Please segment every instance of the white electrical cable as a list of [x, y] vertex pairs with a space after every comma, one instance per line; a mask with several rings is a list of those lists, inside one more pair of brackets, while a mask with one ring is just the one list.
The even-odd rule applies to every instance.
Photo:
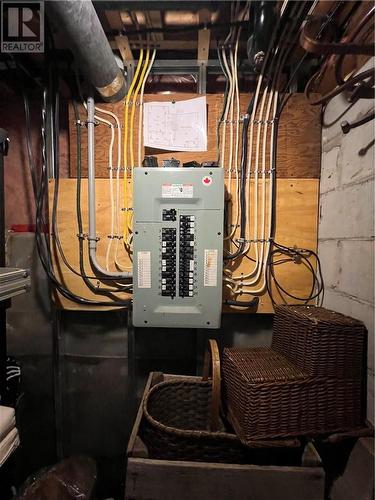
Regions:
[[230, 69], [232, 84], [232, 90], [230, 102], [230, 108], [229, 113], [230, 119], [229, 128], [230, 130], [229, 135], [230, 139], [229, 140], [229, 160], [228, 162], [229, 174], [231, 180], [231, 176], [233, 164], [233, 139], [234, 141], [233, 133], [233, 129], [234, 107], [234, 96], [235, 84], [234, 80], [235, 76], [234, 61], [234, 55], [231, 47], [230, 54]]
[[[220, 159], [221, 164], [220, 166], [224, 168], [226, 167], [225, 160], [226, 131], [226, 126], [228, 118], [228, 114], [231, 104], [233, 97], [233, 83], [232, 74], [229, 68], [225, 49], [223, 46], [222, 51], [222, 57], [225, 70], [228, 77], [229, 83], [229, 87], [227, 99], [223, 117], [222, 130], [221, 154]], [[229, 170], [229, 174], [231, 173]]]
[[[116, 178], [117, 182], [115, 198], [114, 196], [113, 173], [113, 158], [114, 128], [112, 123], [96, 114], [95, 118], [99, 121], [109, 126], [111, 130], [111, 140], [109, 150], [109, 186], [111, 216], [110, 229], [110, 233], [107, 244], [106, 255], [106, 270], [111, 272], [110, 265], [110, 254], [111, 252], [113, 239], [116, 239], [114, 261], [116, 268], [122, 271], [131, 270], [132, 266], [123, 267], [119, 268], [117, 260], [118, 259], [119, 229], [119, 187], [121, 164], [122, 151], [121, 148], [121, 125], [119, 119], [116, 114], [103, 108], [95, 107], [96, 111], [109, 116], [114, 119], [118, 133], [117, 144], [117, 155]], [[115, 283], [115, 284], [125, 290], [132, 287], [132, 284]]]
[[[115, 133], [114, 132], [114, 125], [108, 120], [100, 116], [96, 113], [94, 117], [97, 121], [106, 125], [111, 129], [111, 138], [109, 147], [108, 158], [109, 169], [110, 193], [111, 218], [110, 227], [110, 236], [113, 236], [115, 232], [115, 224], [118, 232], [118, 222], [115, 223], [115, 216], [116, 210], [118, 211], [118, 192], [116, 198], [117, 203], [115, 203], [113, 195], [113, 149]], [[118, 144], [117, 167], [117, 175], [118, 177], [121, 167], [121, 126], [118, 117], [110, 111], [95, 106], [95, 111], [110, 116], [115, 120], [118, 133]], [[106, 252], [106, 270], [109, 271], [109, 257], [113, 238], [111, 237], [108, 240]], [[124, 288], [129, 288], [132, 284], [125, 284], [127, 285], [120, 284]], [[82, 102], [86, 110], [87, 109], [87, 105], [85, 101]], [[116, 242], [118, 243], [118, 238], [116, 238]], [[118, 221], [118, 217], [116, 217], [116, 221]], [[128, 267], [127, 270], [132, 268]]]
[[[270, 107], [274, 99], [274, 106], [272, 120], [270, 147], [270, 165], [272, 165], [272, 159], [274, 143], [273, 131], [274, 129], [274, 121], [276, 116], [278, 91], [272, 90], [268, 105], [264, 122], [264, 130], [262, 156], [262, 201], [261, 224], [261, 247], [260, 258], [256, 255], [257, 262], [255, 268], [251, 274], [253, 276], [256, 268], [255, 277], [249, 282], [243, 280], [250, 276], [239, 276], [234, 279], [240, 279], [243, 286], [250, 286], [259, 281], [262, 268], [266, 271], [266, 264], [268, 257], [270, 247], [272, 202], [272, 193], [273, 177], [271, 169], [269, 172], [269, 225], [269, 233], [266, 239], [265, 224], [265, 210], [266, 188], [266, 179], [265, 175], [266, 159], [267, 130], [268, 126]], [[279, 78], [286, 59], [290, 51], [286, 45], [282, 52], [276, 65], [275, 74], [271, 86], [272, 89], [276, 89]], [[299, 16], [295, 16], [292, 28], [285, 26], [282, 38], [287, 30], [292, 30]], [[264, 282], [261, 289], [249, 291], [249, 293], [261, 293], [265, 288], [265, 275]], [[279, 45], [275, 50], [275, 59], [280, 51]], [[254, 239], [258, 239], [258, 231], [256, 237], [254, 233]], [[302, 6], [299, 14], [302, 13], [304, 6]], [[258, 170], [257, 164], [255, 169]], [[257, 245], [256, 247], [256, 253], [257, 255]]]
[[225, 47], [232, 35], [233, 28], [232, 25], [234, 18], [234, 5], [232, 2], [231, 6], [230, 23], [231, 25], [230, 30], [226, 38], [223, 43], [221, 51], [222, 51], [222, 56], [224, 67], [225, 74], [229, 81], [229, 88], [227, 98], [223, 115], [222, 130], [221, 154], [220, 157], [220, 166], [225, 169], [225, 154], [226, 132], [226, 125], [228, 117], [228, 113], [230, 105], [232, 99], [233, 85], [232, 75], [229, 69], [226, 53]]
[[[255, 295], [263, 293], [266, 287], [266, 266], [271, 246], [270, 238], [271, 234], [272, 214], [272, 205], [273, 179], [272, 170], [269, 171], [269, 198], [268, 217], [268, 237], [266, 241], [265, 222], [265, 178], [267, 131], [269, 113], [271, 104], [273, 101], [273, 117], [271, 121], [270, 153], [269, 160], [272, 166], [272, 161], [274, 145], [274, 135], [275, 119], [277, 111], [278, 90], [272, 90], [266, 114], [262, 153], [262, 178], [263, 184], [262, 193], [264, 194], [262, 202], [262, 230], [261, 237], [262, 243], [259, 271], [263, 268], [264, 272], [263, 280], [263, 284], [256, 289], [247, 290], [242, 287], [255, 284], [260, 278], [260, 273], [257, 272], [256, 276], [250, 283], [243, 280], [244, 276], [233, 277], [230, 279], [226, 277], [224, 281], [231, 282], [235, 279], [240, 279], [241, 288], [236, 290], [234, 293], [239, 294], [245, 293]], [[286, 47], [283, 52], [279, 57], [276, 67], [275, 75], [271, 87], [273, 89], [277, 88], [282, 69], [286, 59], [289, 54], [291, 49]], [[275, 57], [279, 51], [280, 47], [278, 47], [275, 53]], [[302, 6], [300, 13], [302, 13], [303, 8]], [[296, 15], [295, 19], [299, 18]], [[293, 24], [294, 27], [296, 19]]]
[[[230, 196], [232, 192], [233, 151], [233, 141], [235, 145], [234, 164], [236, 187], [236, 199], [231, 199], [231, 206], [235, 207], [236, 213], [234, 223], [232, 223], [230, 233], [223, 239], [225, 240], [232, 239], [237, 230], [239, 219], [239, 187], [238, 164], [239, 134], [240, 105], [239, 100], [238, 75], [237, 67], [238, 57], [238, 50], [239, 40], [241, 32], [241, 27], [237, 33], [234, 51], [231, 51], [230, 58], [231, 65], [230, 70], [231, 79], [233, 83], [230, 105], [230, 154], [229, 161], [228, 186], [228, 192]], [[233, 121], [235, 115], [236, 121], [236, 130], [235, 143], [233, 139]], [[236, 113], [234, 116], [234, 108], [236, 108]]]
[[[260, 262], [259, 258], [257, 241], [258, 237], [258, 179], [260, 138], [261, 126], [263, 123], [263, 112], [266, 95], [267, 95], [268, 87], [264, 90], [257, 122], [259, 127], [257, 136], [255, 165], [254, 174], [254, 224], [253, 233], [255, 242], [255, 267], [251, 272], [245, 275], [227, 277], [230, 271], [226, 270], [224, 280], [232, 282], [235, 280], [241, 280], [241, 284], [245, 284], [243, 280], [250, 277], [257, 276]], [[271, 47], [269, 47], [264, 60], [258, 82], [254, 98], [252, 113], [250, 119], [250, 140], [247, 170], [247, 177], [248, 183], [246, 196], [249, 201], [249, 232], [251, 227], [251, 210], [250, 195], [251, 191], [250, 184], [253, 143], [253, 134], [256, 114], [258, 109], [258, 103], [259, 95], [263, 80], [266, 64], [270, 55]], [[249, 252], [250, 245], [248, 242], [245, 249], [245, 253]], [[265, 133], [264, 138], [265, 142], [267, 137]], [[287, 28], [288, 27], [284, 27], [284, 34]], [[265, 195], [264, 188], [261, 192]], [[264, 205], [264, 197], [263, 199], [262, 208]]]
[[[106, 262], [106, 270], [109, 271], [109, 255], [111, 247], [113, 237], [114, 233], [114, 211], [113, 188], [113, 148], [115, 139], [114, 126], [110, 121], [103, 118], [95, 114], [95, 119], [100, 122], [109, 126], [111, 133], [111, 137], [108, 152], [108, 164], [110, 183], [110, 206], [111, 210], [110, 231], [110, 236], [107, 241], [107, 246], [105, 262]], [[97, 111], [103, 111], [96, 108], [94, 109]]]

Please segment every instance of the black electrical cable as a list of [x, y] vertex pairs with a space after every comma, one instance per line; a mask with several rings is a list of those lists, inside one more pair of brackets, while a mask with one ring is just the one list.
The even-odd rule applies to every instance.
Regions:
[[[43, 268], [52, 284], [60, 294], [70, 300], [84, 305], [97, 306], [103, 306], [128, 307], [131, 301], [116, 301], [112, 303], [95, 301], [78, 296], [65, 287], [56, 277], [53, 270], [50, 242], [48, 231], [48, 225], [46, 222], [46, 202], [48, 194], [48, 176], [46, 146], [46, 117], [47, 93], [45, 90], [43, 94], [42, 119], [42, 166], [39, 184], [34, 194], [35, 198], [36, 212], [36, 226], [35, 235], [38, 254]], [[30, 123], [29, 104], [26, 92], [23, 97], [26, 102], [25, 111], [25, 122], [27, 130], [26, 137], [28, 152], [32, 150], [30, 138]], [[36, 173], [35, 166], [32, 161], [29, 164], [30, 174], [36, 178]], [[56, 151], [53, 156], [56, 158]], [[29, 158], [33, 158], [32, 154]]]
[[[306, 249], [299, 249], [288, 247], [274, 243], [275, 249], [270, 252], [269, 261], [267, 269], [266, 278], [267, 290], [273, 304], [273, 305], [277, 305], [272, 290], [272, 283], [274, 284], [280, 296], [285, 303], [286, 301], [284, 296], [299, 302], [307, 303], [318, 298], [321, 294], [321, 303], [324, 295], [324, 284], [319, 257], [314, 251]], [[275, 266], [293, 262], [298, 264], [302, 264], [306, 266], [311, 274], [312, 279], [311, 292], [306, 296], [297, 296], [287, 291], [280, 283], [276, 277], [274, 268]], [[316, 259], [317, 272], [314, 267], [310, 261], [311, 256]], [[287, 256], [285, 258], [274, 261], [274, 258], [277, 254]]]
[[[239, 244], [237, 250], [233, 253], [228, 253], [224, 258], [224, 260], [233, 260], [245, 253], [246, 245], [245, 239], [246, 237], [246, 192], [247, 170], [248, 138], [248, 131], [250, 120], [253, 110], [255, 98], [255, 93], [252, 97], [248, 106], [246, 114], [243, 121], [241, 154], [240, 175], [240, 238], [237, 240]], [[272, 74], [272, 69], [275, 62], [272, 53], [277, 45], [277, 41], [280, 36], [281, 28], [284, 28], [282, 20], [283, 22], [286, 17], [286, 22], [289, 20], [289, 15], [284, 16], [278, 20], [278, 24], [272, 35], [269, 46], [270, 55], [268, 58], [267, 65], [263, 69], [264, 74], [267, 75], [267, 73]]]
[[[275, 303], [270, 285], [270, 274], [274, 280], [275, 284], [278, 290], [284, 293], [295, 300], [307, 302], [316, 298], [324, 291], [323, 279], [321, 273], [320, 263], [317, 255], [312, 250], [302, 250], [299, 252], [294, 249], [283, 247], [274, 241], [276, 222], [275, 210], [276, 196], [276, 169], [277, 147], [277, 139], [279, 120], [282, 109], [279, 102], [276, 113], [273, 134], [274, 146], [271, 170], [273, 190], [271, 194], [272, 198], [272, 207], [270, 233], [271, 237], [270, 242], [271, 247], [266, 265], [266, 288], [274, 305]], [[284, 289], [277, 280], [274, 272], [273, 265], [281, 264], [287, 262], [294, 261], [297, 255], [303, 264], [307, 267], [313, 278], [311, 292], [307, 297], [298, 297], [291, 294]], [[273, 264], [272, 258], [276, 253], [282, 250], [288, 257]], [[316, 257], [317, 262], [318, 272], [318, 277], [314, 269], [308, 258], [312, 256]], [[272, 251], [272, 244], [278, 249]], [[315, 287], [318, 291], [314, 294]]]
[[[34, 195], [34, 199], [37, 195], [38, 185], [38, 181], [34, 156], [32, 148], [32, 144], [30, 130], [30, 126], [26, 126], [26, 141], [29, 165], [33, 191]], [[24, 90], [22, 96], [23, 94], [24, 110], [26, 123], [30, 124], [30, 110], [29, 103], [26, 94]]]
[[[47, 249], [43, 248], [43, 241], [41, 237], [41, 229], [47, 235], [46, 230], [45, 224], [41, 227], [42, 216], [44, 208], [44, 203], [48, 190], [48, 169], [44, 166], [44, 173], [41, 185], [40, 195], [38, 203], [38, 218], [36, 235], [37, 233], [37, 245], [42, 264], [49, 278], [56, 288], [62, 295], [70, 300], [86, 305], [101, 306], [107, 306], [126, 307], [130, 304], [130, 300], [128, 301], [103, 302], [86, 299], [77, 295], [72, 292], [59, 282], [54, 273], [51, 258], [51, 251], [49, 247], [49, 241], [47, 244]], [[48, 234], [46, 239], [48, 240]]]
[[[321, 266], [319, 258], [317, 254], [311, 250], [307, 249], [298, 249], [287, 247], [278, 243], [274, 240], [276, 228], [276, 188], [277, 178], [276, 174], [277, 168], [277, 139], [280, 116], [283, 109], [278, 102], [277, 117], [274, 126], [273, 135], [274, 133], [274, 147], [272, 161], [272, 184], [273, 188], [271, 193], [272, 199], [272, 205], [270, 235], [270, 246], [271, 246], [266, 264], [266, 289], [273, 305], [277, 305], [275, 299], [272, 289], [273, 282], [278, 292], [284, 303], [286, 303], [284, 295], [299, 302], [308, 302], [317, 298], [321, 295], [321, 304], [324, 296], [324, 283], [321, 270]], [[290, 293], [281, 286], [275, 275], [274, 266], [284, 264], [290, 262], [297, 262], [299, 261], [304, 264], [308, 269], [312, 276], [312, 287], [309, 295], [304, 297], [299, 297]], [[317, 267], [317, 273], [309, 260], [312, 257], [316, 259]], [[275, 262], [274, 259], [278, 252], [286, 256], [286, 257]], [[315, 294], [313, 290], [317, 290]]]
[[[270, 229], [270, 249], [266, 265], [266, 288], [274, 306], [276, 303], [272, 293], [271, 280], [272, 279], [283, 300], [285, 300], [282, 294], [297, 301], [309, 302], [324, 293], [324, 286], [319, 259], [315, 252], [311, 250], [299, 250], [282, 246], [274, 241], [276, 225], [276, 215], [275, 211], [276, 197], [276, 175], [277, 141], [278, 129], [280, 116], [284, 106], [278, 102], [275, 117], [273, 132], [274, 147], [271, 164], [272, 186], [272, 207]], [[280, 284], [275, 275], [274, 266], [298, 260], [308, 269], [312, 276], [312, 284], [310, 293], [305, 297], [299, 297], [290, 293]], [[235, 258], [243, 253], [245, 234], [243, 230], [246, 226], [246, 202], [245, 195], [246, 173], [246, 166], [243, 161], [247, 156], [247, 134], [250, 116], [252, 112], [253, 98], [249, 104], [243, 127], [242, 142], [241, 167], [241, 197], [240, 201], [241, 217], [241, 229], [239, 243], [235, 252], [223, 258], [227, 260]], [[272, 68], [275, 62], [271, 55], [271, 63], [268, 63], [268, 67], [264, 69], [265, 77], [272, 78]], [[308, 258], [315, 257], [317, 264], [317, 273]], [[282, 259], [274, 261], [274, 257], [280, 252], [286, 256]], [[292, 17], [288, 10], [287, 20]], [[301, 25], [305, 17], [304, 14], [301, 18]], [[275, 44], [269, 49], [273, 52]], [[297, 37], [300, 27], [300, 25], [296, 31]]]
[[[249, 260], [255, 263], [256, 261], [256, 260], [249, 256], [248, 253], [244, 253], [243, 256], [244, 257]], [[239, 244], [234, 241], [230, 242], [237, 248], [239, 248]]]
[[[50, 93], [55, 96], [53, 107], [54, 131], [55, 129], [53, 149], [55, 170], [55, 176], [52, 211], [52, 230], [51, 235], [59, 253], [64, 263], [71, 272], [83, 278], [86, 284], [93, 293], [111, 296], [109, 292], [117, 292], [124, 291], [117, 288], [113, 289], [100, 289], [99, 287], [95, 287], [89, 280], [86, 280], [84, 269], [79, 273], [71, 266], [67, 259], [60, 240], [58, 226], [58, 219], [57, 212], [59, 187], [60, 183], [59, 162], [59, 93], [57, 87], [57, 82], [58, 76], [52, 73]], [[81, 164], [81, 150], [80, 143], [78, 147], [78, 139], [80, 142], [80, 133], [79, 124], [77, 124], [78, 129], [77, 132], [77, 163]], [[94, 276], [91, 278], [100, 281], [100, 277]], [[78, 234], [84, 233], [82, 227]], [[112, 277], [109, 281], [113, 281]]]
[[[59, 169], [59, 108], [58, 75], [53, 61], [49, 65], [49, 97], [47, 101], [50, 107], [53, 118], [54, 129], [53, 138], [53, 162], [55, 166], [55, 178], [53, 198], [52, 217], [52, 230], [51, 235], [55, 243], [57, 249], [62, 260], [68, 269], [74, 274], [79, 276], [85, 280], [90, 277], [85, 274], [83, 264], [80, 273], [71, 266], [66, 257], [59, 237], [57, 212], [59, 185], [60, 178]], [[93, 285], [90, 281], [85, 281], [92, 292], [99, 294], [107, 295], [111, 297], [110, 292], [123, 292], [123, 288], [120, 291], [120, 287], [114, 289], [106, 288], [101, 290]], [[99, 281], [115, 281], [110, 277], [105, 277], [93, 276], [89, 278]], [[78, 159], [79, 165], [81, 164], [80, 143], [76, 150], [79, 151]], [[77, 140], [80, 139], [80, 127], [77, 130]], [[25, 112], [28, 111], [28, 101], [25, 101]], [[26, 114], [29, 121], [29, 113]], [[29, 158], [32, 159], [29, 152]], [[52, 96], [55, 96], [54, 101]], [[83, 263], [83, 255], [82, 260]]]
[[[283, 108], [279, 102], [273, 131], [274, 137], [274, 147], [272, 161], [272, 184], [273, 188], [271, 193], [272, 199], [272, 205], [270, 235], [270, 244], [271, 246], [266, 265], [266, 289], [273, 305], [277, 305], [272, 290], [272, 281], [284, 303], [286, 303], [284, 295], [294, 300], [307, 303], [321, 295], [321, 303], [324, 296], [324, 283], [321, 270], [321, 266], [319, 258], [317, 254], [311, 250], [290, 248], [280, 244], [275, 241], [276, 221], [276, 208], [277, 158], [277, 142], [278, 130], [280, 118]], [[290, 262], [298, 262], [305, 263], [312, 275], [312, 285], [310, 294], [305, 297], [299, 297], [290, 293], [281, 286], [275, 275], [274, 266]], [[308, 258], [315, 257], [317, 265], [317, 273]], [[287, 256], [275, 262], [273, 259], [279, 253]], [[316, 293], [313, 292], [317, 289]]]
[[259, 297], [254, 297], [249, 301], [238, 301], [230, 299], [224, 300], [224, 304], [226, 305], [239, 307], [248, 308], [255, 308], [258, 306], [259, 302]]

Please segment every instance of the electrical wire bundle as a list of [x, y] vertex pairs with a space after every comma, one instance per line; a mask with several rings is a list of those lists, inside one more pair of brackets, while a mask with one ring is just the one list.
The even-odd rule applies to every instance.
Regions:
[[[42, 158], [40, 170], [37, 168], [31, 143], [31, 124], [29, 100], [27, 93], [23, 91], [29, 171], [31, 175], [36, 211], [36, 228], [35, 232], [37, 248], [40, 260], [53, 288], [66, 298], [83, 305], [96, 306], [108, 306], [108, 301], [91, 300], [78, 295], [71, 291], [66, 284], [56, 276], [54, 268], [53, 259], [59, 255], [64, 263], [71, 272], [85, 280], [94, 279], [98, 282], [105, 281], [113, 281], [113, 278], [102, 276], [89, 276], [85, 273], [83, 261], [83, 242], [79, 237], [80, 272], [76, 271], [68, 261], [64, 253], [59, 234], [58, 222], [59, 168], [59, 78], [55, 64], [55, 60], [49, 48], [46, 55], [49, 70], [45, 77], [45, 85], [42, 93], [41, 132]], [[48, 187], [50, 173], [54, 174], [55, 179], [52, 204], [51, 223], [51, 236], [48, 232]], [[119, 300], [114, 296], [111, 306], [126, 307], [130, 304], [130, 300]], [[93, 291], [105, 294], [119, 290], [101, 290], [94, 286]], [[77, 194], [77, 207], [80, 206], [80, 190]], [[80, 166], [80, 156], [77, 160]], [[79, 219], [79, 213], [77, 210], [77, 219]]]
[[[324, 285], [321, 268], [320, 261], [317, 254], [312, 250], [287, 247], [274, 242], [273, 248], [270, 252], [267, 264], [266, 281], [267, 291], [271, 299], [273, 305], [277, 304], [274, 294], [274, 290], [277, 291], [279, 296], [284, 303], [287, 303], [286, 298], [302, 303], [308, 304], [311, 300], [319, 299], [320, 305], [322, 305], [324, 296]], [[312, 277], [310, 292], [307, 296], [303, 297], [293, 294], [280, 284], [275, 272], [275, 266], [290, 263], [301, 265], [307, 268]], [[311, 258], [315, 259], [316, 267], [311, 262]]]
[[[218, 44], [217, 53], [220, 64], [226, 80], [226, 84], [223, 107], [217, 130], [217, 155], [219, 165], [228, 170], [228, 183], [227, 188], [230, 207], [234, 207], [236, 213], [234, 222], [226, 226], [226, 231], [225, 240], [232, 240], [236, 232], [239, 220], [239, 210], [238, 206], [239, 194], [239, 174], [238, 165], [240, 137], [240, 103], [238, 73], [238, 54], [239, 44], [242, 28], [240, 24], [237, 28], [236, 20], [243, 21], [248, 13], [249, 9], [249, 2], [247, 2], [243, 10], [240, 10], [240, 2], [231, 3], [231, 9], [230, 30], [227, 37], [222, 44]], [[228, 161], [226, 157], [226, 150], [227, 124], [229, 124], [229, 142]], [[232, 174], [235, 173], [235, 191], [232, 196]]]
[[[310, 2], [291, 2], [285, 0], [281, 7], [279, 20], [272, 35], [258, 78], [256, 88], [243, 119], [240, 121], [240, 105], [238, 75], [238, 53], [243, 21], [249, 17], [250, 1], [241, 11], [241, 2], [232, 3], [229, 35], [218, 47], [218, 55], [227, 82], [223, 109], [217, 132], [218, 159], [221, 167], [228, 169], [228, 190], [235, 213], [233, 222], [229, 213], [225, 238], [227, 246], [225, 258], [227, 265], [224, 271], [224, 284], [236, 298], [244, 294], [254, 298], [267, 291], [275, 304], [275, 289], [282, 300], [290, 299], [307, 302], [323, 294], [323, 284], [318, 256], [310, 250], [290, 248], [275, 242], [276, 217], [275, 212], [277, 138], [279, 118], [289, 96], [286, 92], [289, 83], [280, 90], [283, 72], [310, 6]], [[52, 255], [56, 250], [70, 271], [81, 277], [92, 292], [111, 297], [111, 305], [126, 306], [130, 301], [119, 301], [114, 294], [131, 290], [131, 283], [119, 283], [112, 277], [101, 275], [86, 275], [84, 263], [84, 239], [81, 208], [81, 123], [77, 103], [73, 102], [77, 129], [77, 197], [76, 204], [78, 227], [79, 271], [75, 270], [66, 259], [59, 236], [58, 225], [59, 159], [59, 99], [57, 70], [51, 62], [48, 81], [50, 85], [43, 91], [42, 122], [42, 166], [39, 174], [33, 156], [30, 138], [30, 116], [28, 98], [24, 96], [29, 163], [36, 206], [36, 239], [41, 262], [55, 288], [66, 298], [87, 305], [109, 305], [108, 301], [96, 301], [77, 296], [55, 276]], [[130, 258], [132, 253], [132, 222], [128, 180], [128, 170], [132, 187], [135, 162], [134, 131], [136, 108], [139, 104], [138, 139], [138, 167], [141, 163], [142, 129], [142, 110], [145, 85], [156, 55], [155, 48], [151, 54], [148, 38], [145, 51], [141, 45], [138, 63], [124, 102], [124, 128], [122, 137], [120, 120], [115, 113], [99, 107], [95, 108], [95, 120], [110, 128], [111, 135], [108, 150], [110, 216], [110, 232], [106, 248], [105, 267], [109, 273], [115, 240], [113, 265], [123, 272], [123, 266], [119, 261], [119, 243], [121, 238]], [[274, 267], [291, 261], [303, 265], [313, 275], [311, 293], [306, 297], [296, 297], [280, 284]], [[47, 230], [47, 203], [49, 173], [53, 169], [55, 176], [52, 213], [52, 246]], [[248, 274], [234, 272], [243, 256], [253, 264]], [[229, 305], [254, 304], [253, 298], [250, 302], [228, 301]], [[123, 201], [120, 194], [120, 171], [123, 171]], [[113, 150], [117, 140], [116, 167], [113, 161]], [[235, 173], [235, 190], [232, 194], [232, 173]], [[317, 272], [309, 260], [316, 258]], [[121, 213], [124, 213], [124, 226], [121, 232]], [[110, 282], [109, 286], [102, 286], [100, 282]]]
[[[278, 124], [282, 109], [279, 98], [281, 77], [293, 46], [298, 39], [301, 27], [311, 5], [307, 2], [292, 2], [284, 1], [281, 8], [279, 20], [272, 35], [258, 78], [255, 92], [251, 99], [243, 121], [239, 187], [239, 238], [238, 232], [230, 236], [225, 258], [227, 265], [224, 271], [224, 283], [235, 297], [245, 294], [256, 297], [271, 289], [268, 283], [270, 279], [275, 277], [275, 273], [270, 272], [273, 257], [277, 248], [279, 252], [282, 246], [274, 242], [276, 222], [275, 210], [276, 178], [276, 156]], [[241, 273], [237, 274], [232, 270], [238, 267], [237, 261], [244, 257], [248, 258], [253, 264], [252, 268], [247, 274]], [[301, 258], [309, 271], [313, 273], [314, 289], [319, 281], [314, 273], [314, 267], [304, 261], [315, 254], [307, 250], [301, 250]], [[283, 246], [283, 251], [294, 258], [296, 252]], [[230, 77], [227, 70], [225, 74], [230, 83], [226, 93], [228, 99], [231, 93]], [[310, 300], [316, 296], [312, 293], [304, 300]], [[318, 296], [322, 287], [318, 286]], [[241, 305], [240, 301], [235, 305]]]
[[[138, 132], [137, 136], [138, 140], [138, 166], [141, 166], [142, 162], [141, 153], [142, 147], [143, 102], [145, 85], [153, 65], [156, 54], [156, 49], [153, 50], [150, 58], [150, 49], [149, 38], [147, 38], [146, 45], [146, 52], [141, 45], [137, 66], [132, 80], [129, 84], [127, 93], [124, 104], [124, 121], [123, 144], [123, 166], [124, 174], [123, 178], [124, 194], [124, 205], [123, 209], [124, 215], [123, 240], [126, 249], [130, 256], [132, 252], [132, 208], [130, 205], [128, 183], [128, 172], [130, 172], [130, 192], [131, 198], [133, 193], [133, 173], [135, 166], [134, 130], [136, 106], [139, 105], [139, 109]], [[139, 102], [136, 101], [139, 94]], [[137, 25], [136, 19], [134, 19], [135, 24]]]
[[[108, 236], [106, 252], [106, 263], [105, 268], [108, 274], [114, 274], [111, 270], [111, 257], [113, 241], [115, 241], [114, 255], [113, 260], [116, 270], [123, 272], [132, 267], [125, 268], [119, 259], [120, 240], [123, 240], [125, 250], [132, 262], [131, 231], [130, 227], [131, 219], [128, 214], [133, 210], [128, 204], [127, 173], [129, 169], [132, 175], [135, 164], [134, 145], [134, 128], [136, 107], [139, 103], [138, 158], [138, 164], [141, 164], [141, 153], [143, 100], [145, 85], [156, 55], [156, 50], [154, 49], [150, 59], [150, 47], [147, 39], [146, 57], [144, 58], [144, 51], [141, 47], [138, 64], [133, 78], [129, 84], [129, 89], [124, 102], [124, 135], [123, 142], [124, 152], [122, 153], [122, 137], [121, 124], [119, 118], [115, 113], [96, 106], [94, 117], [96, 121], [109, 127], [111, 132], [111, 138], [109, 142], [108, 158], [109, 182], [109, 200], [111, 209], [110, 232]], [[124, 208], [121, 208], [120, 183], [120, 171], [124, 171]], [[117, 166], [113, 166], [113, 150], [115, 142], [115, 129], [117, 129]], [[118, 279], [114, 285], [125, 290], [130, 290], [131, 284], [117, 283]], [[123, 212], [125, 217], [124, 231], [120, 235], [121, 217]], [[81, 99], [87, 110], [87, 106], [80, 91]], [[114, 187], [114, 176], [112, 172], [116, 172], [116, 184]], [[80, 123], [76, 108], [76, 122]], [[123, 153], [124, 166], [120, 167]], [[81, 135], [77, 128], [77, 140]], [[130, 159], [130, 168], [128, 162], [128, 155]], [[140, 99], [137, 104], [138, 94]], [[102, 118], [103, 113], [107, 118]], [[79, 89], [79, 79], [77, 79]]]
[[[81, 155], [82, 123], [77, 102], [73, 98], [73, 107], [75, 115], [77, 138], [77, 174], [76, 207], [78, 232], [79, 262], [79, 272], [70, 264], [64, 252], [59, 235], [58, 224], [59, 162], [59, 95], [58, 84], [59, 78], [51, 50], [47, 50], [49, 69], [46, 79], [49, 85], [43, 89], [41, 122], [42, 126], [42, 165], [39, 173], [34, 158], [31, 142], [31, 125], [28, 95], [23, 92], [26, 121], [26, 135], [29, 163], [36, 208], [36, 237], [37, 247], [41, 262], [52, 284], [61, 295], [68, 299], [85, 305], [108, 306], [109, 301], [90, 300], [75, 294], [56, 276], [52, 256], [59, 256], [64, 264], [73, 274], [81, 277], [91, 292], [111, 298], [111, 305], [123, 307], [129, 305], [130, 300], [118, 300], [115, 293], [131, 292], [132, 283], [119, 283], [112, 277], [101, 273], [87, 274], [85, 270], [84, 257], [86, 236], [83, 229], [81, 205], [81, 192], [82, 174]], [[121, 209], [120, 184], [120, 172], [124, 169], [124, 185], [126, 185], [128, 163], [127, 158], [127, 148], [129, 144], [131, 171], [134, 166], [134, 127], [137, 95], [140, 93], [138, 145], [138, 162], [141, 162], [141, 134], [143, 97], [146, 82], [156, 55], [156, 50], [153, 51], [150, 59], [150, 49], [147, 45], [146, 57], [142, 68], [143, 52], [142, 48], [138, 65], [125, 102], [127, 102], [124, 129], [124, 166], [121, 168], [122, 148], [122, 134], [120, 121], [115, 113], [99, 107], [95, 108], [95, 121], [109, 127], [111, 135], [108, 150], [109, 194], [111, 211], [109, 236], [106, 250], [105, 269], [110, 273], [112, 244], [115, 239], [114, 263], [117, 269], [124, 269], [118, 261], [120, 222]], [[51, 240], [48, 233], [48, 183], [51, 172], [55, 177], [51, 219]], [[87, 105], [83, 99], [78, 75], [76, 74], [79, 95], [86, 109]], [[117, 137], [117, 161], [114, 167], [113, 151]], [[125, 246], [130, 254], [130, 243], [127, 238]], [[129, 208], [127, 197], [125, 193], [125, 208]], [[116, 174], [116, 186], [114, 187], [114, 170]], [[130, 227], [127, 220], [126, 228]], [[129, 118], [128, 107], [131, 113]], [[103, 282], [109, 284], [103, 286]]]

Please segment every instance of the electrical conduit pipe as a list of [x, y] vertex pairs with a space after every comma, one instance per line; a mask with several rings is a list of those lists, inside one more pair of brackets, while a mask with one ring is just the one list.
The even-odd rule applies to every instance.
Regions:
[[89, 96], [87, 100], [87, 120], [88, 142], [88, 210], [89, 228], [88, 232], [89, 252], [90, 261], [93, 268], [102, 275], [112, 277], [115, 279], [127, 279], [132, 278], [132, 272], [128, 271], [120, 272], [110, 272], [103, 268], [98, 262], [96, 253], [97, 249], [96, 222], [95, 170], [95, 155], [94, 138], [95, 116], [95, 103], [93, 97]]

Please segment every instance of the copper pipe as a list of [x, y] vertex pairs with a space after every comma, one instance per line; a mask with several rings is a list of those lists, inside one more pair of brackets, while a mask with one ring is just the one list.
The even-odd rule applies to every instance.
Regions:
[[375, 44], [363, 44], [335, 42], [329, 42], [319, 41], [315, 39], [315, 31], [313, 28], [313, 24], [319, 22], [319, 19], [313, 19], [306, 23], [300, 35], [300, 45], [307, 51], [314, 54], [321, 55], [341, 54], [344, 55], [348, 54], [369, 55], [373, 55], [375, 50]]
[[[345, 43], [354, 41], [364, 28], [371, 19], [374, 23], [374, 18], [375, 6], [373, 6], [362, 19], [356, 28], [343, 40]], [[338, 57], [335, 64], [335, 75], [336, 81], [338, 85], [342, 85], [345, 81], [342, 76], [342, 67], [344, 59], [346, 54], [343, 54]]]

